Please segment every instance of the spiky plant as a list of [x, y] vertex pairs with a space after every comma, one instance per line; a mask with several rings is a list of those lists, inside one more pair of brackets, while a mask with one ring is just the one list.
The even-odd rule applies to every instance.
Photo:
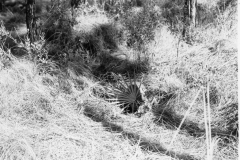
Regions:
[[[109, 94], [114, 98], [108, 99], [118, 106], [120, 106], [125, 113], [136, 113], [139, 107], [143, 102], [142, 96], [140, 90], [140, 88], [142, 83], [141, 81], [138, 87], [137, 82], [135, 75], [134, 74], [134, 79], [129, 78], [129, 82], [121, 76], [121, 80], [116, 83], [118, 84], [110, 86], [109, 88], [110, 92]], [[117, 76], [116, 74], [115, 76]]]

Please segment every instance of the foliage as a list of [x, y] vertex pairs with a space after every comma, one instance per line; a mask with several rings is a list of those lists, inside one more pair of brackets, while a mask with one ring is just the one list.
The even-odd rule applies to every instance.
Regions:
[[117, 85], [114, 85], [108, 89], [110, 89], [110, 95], [111, 95], [117, 98], [114, 98], [108, 100], [113, 101], [122, 108], [125, 113], [133, 113], [137, 112], [139, 107], [143, 102], [142, 96], [140, 90], [141, 86], [141, 82], [139, 85], [137, 85], [136, 80], [135, 76], [133, 80], [129, 79], [130, 80], [129, 84], [124, 78], [120, 78], [123, 80], [117, 82]]
[[[0, 50], [0, 70], [2, 70], [2, 69], [10, 67], [12, 62], [13, 57], [12, 56], [10, 53], [10, 49], [8, 49], [1, 47]], [[2, 21], [0, 21], [0, 46], [4, 46], [4, 44], [6, 40], [9, 35], [9, 33], [4, 26]]]
[[[226, 128], [226, 130], [230, 131], [230, 135], [231, 134], [234, 136], [239, 136], [238, 118], [238, 104], [236, 103], [237, 104], [232, 103], [232, 104], [227, 105], [219, 109], [218, 116], [218, 123], [219, 127]], [[227, 129], [226, 127], [227, 125]]]
[[229, 7], [233, 7], [237, 5], [237, 0], [221, 0], [217, 2], [217, 7], [221, 10], [219, 11], [223, 12]]
[[51, 58], [61, 63], [58, 64], [66, 64], [66, 63], [68, 59], [68, 49], [72, 47], [69, 46], [72, 46], [74, 40], [72, 36], [71, 22], [72, 22], [69, 14], [67, 10], [64, 6], [53, 6], [56, 8], [50, 13], [49, 17], [46, 22], [45, 21], [43, 32], [44, 30], [46, 42], [48, 42], [49, 50], [48, 54], [49, 58]]
[[[181, 93], [181, 98], [172, 107], [181, 115], [185, 107], [183, 107], [186, 102], [189, 103], [192, 96], [200, 87], [206, 87], [206, 83], [210, 83], [210, 91], [209, 95], [210, 99], [211, 115], [212, 120], [211, 124], [212, 130], [223, 132], [228, 135], [237, 130], [238, 117], [237, 104], [238, 106], [237, 75], [238, 70], [237, 67], [237, 44], [235, 44], [236, 38], [237, 28], [234, 24], [236, 21], [236, 8], [229, 7], [224, 13], [220, 13], [214, 18], [210, 15], [209, 19], [203, 22], [208, 25], [197, 25], [197, 26], [192, 33], [194, 38], [195, 43], [191, 45], [187, 45], [167, 26], [155, 32], [155, 42], [149, 46], [150, 50], [154, 55], [151, 65], [153, 69], [149, 74], [149, 79], [152, 79], [149, 85], [156, 86], [167, 86], [163, 83], [169, 75], [175, 78], [174, 85], [179, 80], [182, 84], [183, 93]], [[194, 116], [189, 115], [189, 119], [195, 122], [199, 123], [199, 118], [202, 119], [202, 99], [201, 102], [197, 102], [196, 106], [193, 110]], [[207, 12], [208, 10], [207, 6], [203, 5]], [[217, 6], [211, 6], [212, 9]], [[215, 11], [211, 11], [213, 14]]]
[[[33, 58], [29, 59], [25, 57], [17, 58], [12, 55], [10, 47], [5, 47], [6, 38], [12, 38], [2, 25], [0, 31], [0, 129], [0, 159], [60, 159], [110, 159], [206, 159], [206, 143], [207, 127], [204, 127], [204, 105], [211, 111], [209, 128], [212, 132], [211, 147], [214, 159], [235, 159], [238, 155], [237, 141], [238, 131], [238, 103], [237, 76], [238, 72], [237, 53], [237, 45], [232, 45], [236, 40], [236, 8], [227, 0], [229, 6], [217, 13], [217, 7], [224, 5], [216, 2], [214, 6], [200, 5], [203, 15], [200, 24], [192, 30], [195, 44], [189, 45], [181, 40], [181, 35], [171, 31], [178, 30], [181, 26], [180, 0], [150, 0], [157, 2], [159, 11], [155, 12], [156, 7], [148, 1], [142, 1], [141, 6], [127, 5], [120, 5], [116, 3], [113, 7], [108, 13], [100, 11], [96, 6], [91, 7], [83, 5], [75, 9], [76, 13], [75, 17], [71, 17], [71, 11], [66, 6], [67, 0], [56, 0], [49, 13], [43, 29], [45, 36], [31, 45], [28, 40], [24, 39], [22, 44], [16, 41], [17, 49], [20, 45]], [[139, 118], [136, 114], [122, 115], [119, 106], [126, 112], [138, 112], [147, 104], [150, 110]], [[159, 22], [163, 17], [166, 21], [158, 28]], [[144, 74], [144, 82], [139, 82], [142, 76], [136, 77], [140, 74]], [[209, 92], [201, 91], [207, 86]], [[171, 4], [161, 7], [168, 2]], [[118, 16], [107, 15], [110, 13]], [[50, 145], [50, 149], [45, 146]]]
[[183, 5], [183, 1], [173, 0], [169, 1], [165, 1], [157, 5], [162, 9], [162, 17], [164, 18], [164, 22], [168, 24], [170, 29], [173, 31], [181, 31], [183, 23], [183, 11], [182, 13]]
[[126, 42], [128, 46], [140, 50], [144, 49], [145, 45], [147, 44], [154, 39], [154, 30], [157, 26], [159, 18], [157, 13], [154, 9], [153, 5], [150, 3], [146, 3], [142, 9], [131, 10], [126, 12], [123, 16], [123, 21], [127, 34]]
[[[164, 22], [168, 24], [170, 29], [174, 32], [181, 32], [183, 28], [183, 22], [184, 16], [182, 11], [184, 6], [184, 1], [180, 1], [173, 0], [169, 1], [164, 1], [157, 3], [160, 8], [161, 8], [162, 12], [161, 16], [164, 18]], [[233, 6], [235, 4], [235, 0], [222, 1], [220, 0], [216, 5], [212, 5], [208, 3], [197, 3], [196, 10], [197, 8], [196, 18], [196, 22], [197, 26], [205, 26], [210, 24], [216, 19], [219, 14], [219, 12], [225, 10], [225, 8], [229, 6]]]

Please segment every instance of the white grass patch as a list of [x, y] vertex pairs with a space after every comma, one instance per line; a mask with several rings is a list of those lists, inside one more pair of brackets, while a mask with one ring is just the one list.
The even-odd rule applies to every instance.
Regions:
[[95, 27], [100, 25], [103, 24], [108, 24], [110, 21], [105, 14], [95, 14], [91, 15], [83, 15], [85, 16], [78, 15], [76, 19], [76, 21], [79, 23], [72, 28], [76, 31], [77, 31], [85, 33], [90, 33]]
[[169, 77], [165, 77], [165, 84], [167, 87], [166, 91], [167, 93], [175, 91], [182, 90], [185, 88], [185, 84], [183, 82], [182, 83], [180, 79], [175, 76], [167, 76]]
[[167, 62], [171, 60], [172, 61], [176, 59], [177, 55], [177, 50], [178, 40], [171, 32], [168, 28], [167, 26], [162, 26], [161, 29], [157, 29], [155, 32], [155, 38], [153, 42], [149, 44], [148, 49], [149, 47], [149, 52], [153, 54], [152, 56], [153, 62], [154, 63], [163, 63], [167, 61]]

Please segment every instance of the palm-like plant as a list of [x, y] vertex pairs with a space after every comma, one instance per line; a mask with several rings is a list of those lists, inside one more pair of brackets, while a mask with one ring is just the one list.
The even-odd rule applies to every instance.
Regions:
[[[143, 103], [142, 95], [141, 94], [140, 89], [142, 82], [140, 82], [139, 86], [137, 85], [135, 75], [134, 76], [133, 82], [129, 77], [129, 81], [131, 82], [126, 82], [128, 81], [121, 77], [121, 79], [122, 80], [118, 81], [117, 85], [113, 85], [108, 89], [110, 89], [110, 93], [109, 94], [114, 98], [108, 99], [111, 101], [115, 104], [121, 107], [125, 113], [134, 113], [138, 110], [139, 106]], [[117, 76], [116, 74], [115, 76]]]

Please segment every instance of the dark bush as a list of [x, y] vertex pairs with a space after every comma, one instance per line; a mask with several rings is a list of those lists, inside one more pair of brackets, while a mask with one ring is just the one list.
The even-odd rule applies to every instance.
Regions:
[[[184, 17], [183, 13], [184, 1], [182, 0], [181, 1], [177, 0], [173, 0], [169, 1], [162, 2], [158, 5], [161, 7], [162, 13], [164, 20], [167, 24], [169, 24], [171, 30], [175, 32], [177, 31], [181, 31], [182, 30]], [[220, 6], [224, 6], [223, 3], [223, 1], [219, 1], [219, 3], [217, 7], [212, 7], [210, 8], [204, 4], [198, 3], [197, 6], [196, 25], [206, 25], [214, 21], [214, 20], [217, 16], [218, 12], [218, 8], [223, 8]], [[229, 0], [224, 3], [229, 4], [226, 2], [231, 1], [235, 1], [233, 0]]]
[[96, 26], [92, 28], [91, 32], [87, 33], [79, 33], [76, 37], [75, 39], [79, 39], [76, 43], [80, 43], [84, 50], [89, 53], [89, 56], [94, 58], [95, 57], [100, 56], [101, 53], [109, 52], [117, 50], [119, 41], [120, 41], [118, 34], [118, 30], [113, 24], [107, 23], [109, 24], [101, 24]]
[[219, 2], [218, 0], [217, 7], [221, 10], [219, 11], [223, 12], [227, 9], [226, 8], [237, 5], [237, 0], [220, 0]]
[[238, 131], [239, 133], [238, 128], [239, 130], [238, 125], [238, 104], [233, 103], [233, 104], [228, 105], [224, 107], [219, 110], [220, 114], [219, 118], [221, 118], [221, 120], [219, 122], [219, 127], [222, 127], [220, 128], [225, 129], [233, 135], [236, 136], [238, 136]]
[[170, 29], [175, 30], [173, 31], [179, 30], [178, 26], [183, 22], [183, 12], [182, 12], [184, 4], [184, 1], [172, 0], [171, 1], [167, 1], [162, 4], [161, 3], [162, 15], [166, 23], [170, 25]]
[[43, 31], [45, 36], [46, 41], [49, 47], [49, 57], [55, 59], [53, 60], [62, 61], [64, 56], [65, 58], [63, 59], [67, 60], [67, 57], [68, 49], [72, 47], [74, 43], [73, 42], [73, 36], [72, 31], [71, 20], [70, 15], [67, 14], [66, 9], [60, 7], [57, 9], [53, 10], [53, 11], [49, 16], [43, 27]]
[[101, 32], [103, 37], [104, 47], [108, 49], [113, 49], [113, 50], [117, 48], [117, 41], [118, 31], [113, 25], [109, 24], [104, 24], [99, 26], [100, 32]]

